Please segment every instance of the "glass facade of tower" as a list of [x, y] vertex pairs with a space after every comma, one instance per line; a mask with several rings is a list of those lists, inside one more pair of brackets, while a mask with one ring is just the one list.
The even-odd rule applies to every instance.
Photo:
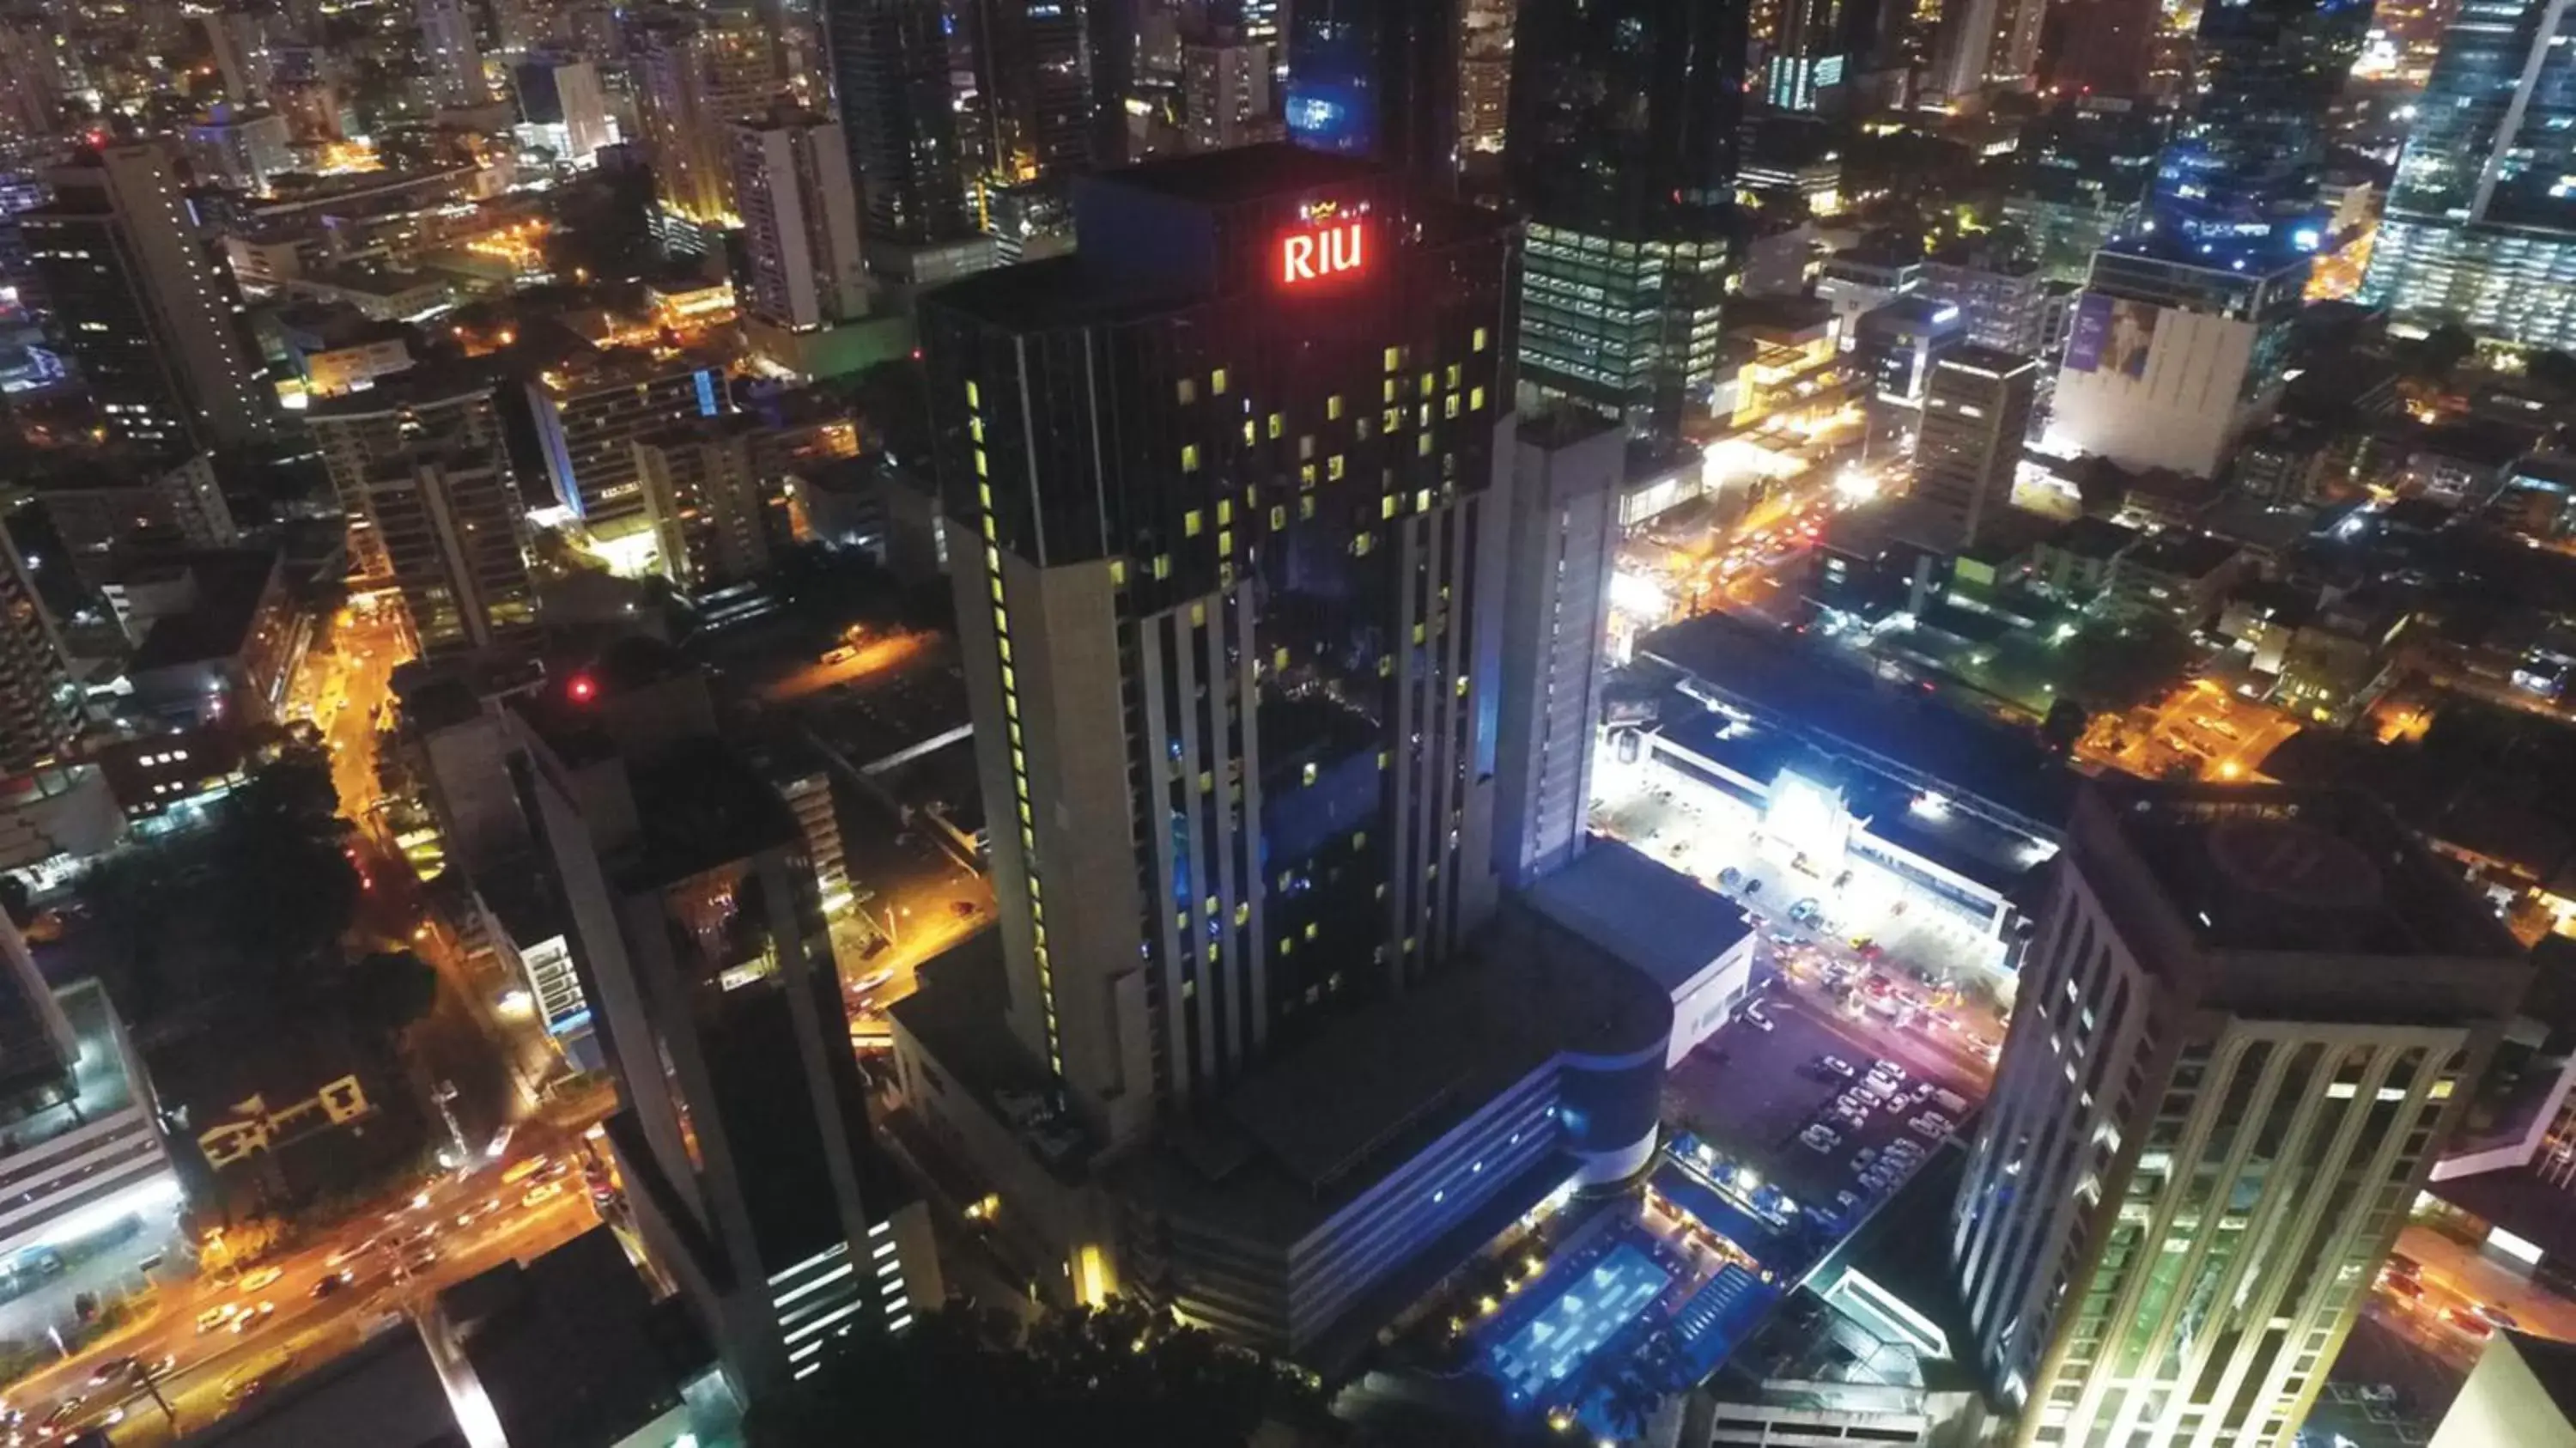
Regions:
[[1732, 239], [1747, 35], [1743, 8], [1668, 0], [1533, 0], [1518, 16], [1506, 162], [1513, 196], [1532, 223], [1524, 277], [1520, 353], [1525, 381], [1660, 432], [1676, 430], [1684, 401], [1714, 375], [1716, 321]]
[[2365, 288], [2366, 299], [2389, 306], [2396, 318], [2427, 327], [2454, 321], [2483, 336], [2554, 348], [2576, 345], [2576, 309], [2566, 306], [2567, 289], [2576, 285], [2576, 12], [2544, 0], [2464, 0], [2446, 32], [2393, 184]]
[[2317, 245], [2321, 211], [2317, 197], [2327, 144], [2327, 115], [2362, 47], [2372, 11], [2368, 0], [2249, 0], [2204, 8], [2195, 47], [2200, 87], [2161, 154], [2147, 207], [2165, 245], [2226, 261], [2242, 255], [2250, 264]]

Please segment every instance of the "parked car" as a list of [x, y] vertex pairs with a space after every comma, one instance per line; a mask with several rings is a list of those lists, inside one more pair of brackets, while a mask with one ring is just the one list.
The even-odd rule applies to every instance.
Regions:
[[1820, 1153], [1831, 1152], [1840, 1141], [1839, 1135], [1818, 1123], [1807, 1127], [1800, 1133], [1799, 1140], [1811, 1149]]
[[1858, 1074], [1850, 1062], [1832, 1054], [1821, 1057], [1818, 1063], [1827, 1073], [1846, 1080], [1851, 1080]]
[[1907, 1123], [1909, 1129], [1929, 1139], [1938, 1140], [1947, 1134], [1947, 1129], [1931, 1118], [1918, 1116]]

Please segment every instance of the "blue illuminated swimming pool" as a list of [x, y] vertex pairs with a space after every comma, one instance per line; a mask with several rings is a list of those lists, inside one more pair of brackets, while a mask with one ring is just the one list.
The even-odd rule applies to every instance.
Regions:
[[1647, 1309], [1669, 1285], [1673, 1276], [1634, 1243], [1621, 1241], [1590, 1266], [1537, 1289], [1556, 1294], [1534, 1317], [1490, 1350], [1494, 1369], [1517, 1401], [1527, 1402], [1579, 1369], [1608, 1340]]

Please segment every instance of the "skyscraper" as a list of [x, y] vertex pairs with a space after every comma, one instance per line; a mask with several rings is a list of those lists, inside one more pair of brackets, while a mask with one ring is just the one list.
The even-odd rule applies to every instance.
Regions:
[[2229, 1448], [2287, 1448], [2532, 972], [2527, 957], [2491, 916], [2382, 809], [2358, 796], [2280, 788], [2107, 786], [2081, 802], [2037, 921], [2008, 1040], [1952, 1219], [1953, 1248], [1978, 1358], [2019, 1414], [2019, 1445], [2192, 1442]]
[[771, 554], [768, 488], [764, 487], [767, 456], [756, 435], [757, 421], [742, 414], [694, 422], [648, 434], [633, 443], [638, 478], [648, 514], [653, 521], [663, 573], [685, 593], [697, 596], [753, 579], [766, 570]]
[[1717, 369], [1719, 310], [1731, 250], [1746, 45], [1744, 9], [1677, 0], [1531, 0], [1518, 14], [1506, 164], [1512, 197], [1528, 218], [1517, 343], [1523, 381], [1542, 394], [1561, 395], [1620, 418], [1634, 428], [1677, 435], [1684, 404], [1712, 383]]
[[78, 734], [81, 700], [51, 615], [37, 591], [16, 543], [0, 528], [0, 773], [17, 778], [54, 761]]
[[480, 105], [489, 99], [471, 10], [460, 0], [421, 0], [417, 14], [432, 101], [441, 106]]
[[2568, 289], [2576, 286], [2576, 190], [2566, 179], [2576, 172], [2576, 19], [2565, 6], [2533, 0], [2465, 0], [2450, 22], [2423, 95], [2415, 103], [2416, 124], [2398, 164], [2373, 252], [2363, 296], [2419, 328], [2455, 322], [2482, 336], [2542, 347], [2576, 347], [2576, 309], [2567, 304]]
[[523, 647], [535, 642], [536, 596], [527, 561], [528, 535], [525, 507], [506, 458], [494, 439], [479, 444], [464, 438], [453, 444], [424, 446], [370, 466], [362, 493], [367, 520], [383, 547], [419, 653], [431, 660], [466, 652]]
[[714, 417], [726, 409], [723, 375], [705, 358], [685, 355], [664, 359], [629, 350], [603, 354], [546, 374], [526, 384], [537, 437], [558, 503], [597, 531], [603, 523], [633, 524], [644, 512], [631, 444], [637, 438], [696, 417]]
[[1093, 165], [1093, 50], [1088, 22], [1091, 7], [1068, 0], [977, 0], [959, 9], [973, 27], [972, 45], [980, 121], [991, 129], [983, 153], [990, 157], [991, 181], [1007, 185], [1065, 181]]
[[1827, 93], [1842, 85], [1847, 64], [1845, 7], [1840, 0], [1766, 0], [1752, 8], [1750, 54], [1759, 81], [1758, 93], [1764, 103], [1777, 110], [1811, 112], [1820, 111]]
[[522, 749], [510, 764], [557, 901], [572, 924], [569, 941], [618, 1092], [618, 1110], [605, 1124], [637, 1230], [656, 1266], [679, 1285], [737, 1391], [756, 1396], [814, 1373], [828, 1337], [908, 1328], [917, 1308], [944, 1300], [927, 1217], [874, 1150], [805, 836], [777, 790], [719, 740], [703, 679], [639, 654], [613, 657], [538, 696], [513, 702]]
[[944, 509], [991, 841], [1011, 1032], [1097, 1141], [1124, 1144], [1348, 1003], [1396, 991], [1447, 956], [1491, 909], [1496, 677], [1508, 488], [1510, 228], [1499, 217], [1413, 196], [1386, 169], [1273, 144], [1161, 163], [1078, 182], [1076, 254], [990, 273], [928, 296], [922, 315]]
[[1452, 190], [1456, 177], [1459, 113], [1459, 8], [1454, 0], [1300, 0], [1289, 6], [1287, 129], [1296, 143], [1336, 154], [1374, 159], [1409, 176], [1415, 185], [1438, 195]]
[[781, 88], [771, 44], [759, 14], [746, 7], [713, 10], [694, 20], [660, 19], [643, 29], [632, 62], [640, 123], [652, 156], [658, 195], [665, 214], [693, 228], [724, 227], [735, 222], [730, 124], [768, 114]]
[[1968, 344], [1935, 359], [1923, 386], [1921, 415], [1913, 459], [1912, 496], [1937, 511], [1951, 542], [1960, 547], [1974, 546], [1986, 521], [2008, 508], [2037, 394], [2039, 364], [2033, 359]]
[[750, 275], [741, 299], [745, 311], [780, 327], [802, 331], [866, 315], [869, 307], [852, 173], [840, 126], [822, 117], [781, 112], [765, 120], [736, 123], [732, 137], [733, 191], [743, 220]]
[[1223, 150], [1282, 138], [1283, 128], [1274, 102], [1272, 45], [1261, 42], [1191, 42], [1183, 46], [1183, 117], [1189, 149], [1196, 151]]
[[2214, 476], [2239, 435], [2267, 414], [2282, 387], [2290, 330], [2324, 226], [2319, 187], [2325, 157], [2327, 113], [2359, 52], [2369, 21], [2368, 7], [2349, 0], [2252, 0], [2203, 9], [2194, 55], [2199, 84], [2160, 153], [2141, 221], [2095, 255], [2086, 292], [2078, 302], [2054, 399], [2050, 439], [2060, 449], [2105, 455], [2122, 464]]
[[161, 453], [179, 452], [191, 441], [230, 444], [262, 437], [270, 430], [273, 400], [231, 275], [199, 221], [167, 142], [100, 147], [48, 175], [54, 201], [18, 217], [56, 331], [78, 367], [109, 439]]
[[1609, 590], [1621, 533], [1619, 514], [1628, 453], [1625, 430], [1599, 416], [1571, 408], [1520, 423], [1515, 440], [1506, 574], [1497, 738], [1499, 790], [1494, 836], [1503, 883], [1520, 887], [1569, 862], [1585, 845], [1595, 736], [1610, 636]]
[[1927, 88], [1932, 97], [1957, 102], [1972, 98], [1990, 87], [2012, 87], [2027, 84], [2036, 64], [2046, 0], [1946, 0], [1940, 5]]
[[369, 480], [374, 470], [424, 444], [500, 452], [502, 444], [492, 376], [477, 365], [448, 369], [416, 369], [386, 378], [370, 388], [319, 400], [305, 414], [305, 426], [321, 456], [335, 496], [348, 522], [352, 575], [366, 579], [389, 580], [391, 565], [368, 503]]
[[899, 285], [935, 282], [989, 264], [990, 247], [969, 221], [959, 157], [944, 8], [937, 0], [828, 0], [824, 18], [839, 116], [859, 189], [863, 241], [872, 271]]

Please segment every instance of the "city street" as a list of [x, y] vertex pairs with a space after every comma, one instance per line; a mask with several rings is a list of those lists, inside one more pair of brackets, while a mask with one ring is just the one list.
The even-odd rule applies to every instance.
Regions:
[[[372, 1331], [411, 1328], [398, 1317], [454, 1283], [512, 1258], [526, 1260], [561, 1245], [598, 1223], [578, 1170], [569, 1168], [552, 1184], [533, 1177], [504, 1187], [498, 1180], [503, 1166], [486, 1161], [468, 1178], [445, 1177], [425, 1189], [425, 1201], [390, 1214], [364, 1213], [290, 1255], [266, 1259], [239, 1280], [258, 1281], [274, 1268], [278, 1276], [246, 1292], [230, 1268], [210, 1272], [195, 1282], [165, 1289], [154, 1316], [10, 1387], [6, 1403], [37, 1421], [72, 1394], [81, 1397], [83, 1426], [121, 1407], [124, 1415], [111, 1434], [119, 1445], [158, 1445], [173, 1436], [148, 1394], [133, 1386], [90, 1385], [95, 1370], [129, 1357], [145, 1364], [174, 1360], [156, 1381], [178, 1415], [182, 1433], [222, 1413], [227, 1383], [239, 1387], [241, 1374], [291, 1376], [328, 1361]], [[238, 1334], [224, 1321], [199, 1331], [201, 1316], [225, 1307], [256, 1311], [264, 1303], [274, 1310], [255, 1326]], [[556, 1159], [569, 1164], [579, 1130], [567, 1127], [526, 1132], [524, 1141], [556, 1141]], [[317, 1283], [345, 1271], [354, 1274], [345, 1287], [316, 1299]], [[522, 1201], [542, 1185], [563, 1188], [530, 1205]]]

